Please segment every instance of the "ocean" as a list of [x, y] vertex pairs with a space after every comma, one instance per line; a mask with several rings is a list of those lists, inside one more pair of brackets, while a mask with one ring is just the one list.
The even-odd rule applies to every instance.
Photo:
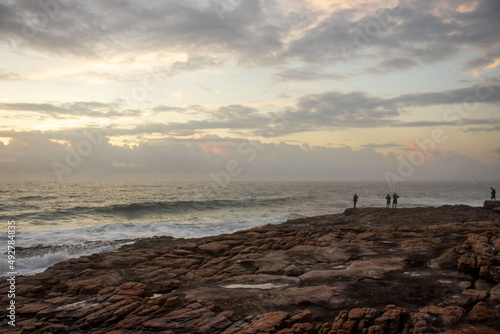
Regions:
[[[31, 275], [42, 271], [57, 262], [84, 255], [113, 250], [138, 238], [169, 235], [178, 238], [190, 238], [217, 235], [269, 224], [276, 224], [294, 218], [343, 212], [347, 208], [352, 206], [352, 198], [355, 192], [359, 197], [357, 207], [384, 207], [386, 194], [393, 191], [385, 181], [375, 182], [298, 182], [231, 182], [224, 186], [211, 182], [174, 182], [90, 181], [68, 182], [23, 181], [0, 181], [0, 241], [4, 249], [0, 264], [0, 277], [10, 273], [7, 252], [8, 239], [8, 222], [15, 221], [16, 272], [20, 275]], [[479, 207], [490, 197], [484, 184], [476, 182], [413, 182], [407, 181], [398, 184], [395, 189], [399, 196], [398, 207], [438, 206], [446, 204], [465, 204]]]

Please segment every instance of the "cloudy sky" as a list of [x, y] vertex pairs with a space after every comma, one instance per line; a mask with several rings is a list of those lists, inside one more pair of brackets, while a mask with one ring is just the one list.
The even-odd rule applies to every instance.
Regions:
[[0, 178], [42, 178], [56, 180], [100, 178], [191, 178], [221, 181], [247, 179], [350, 179], [397, 180], [479, 179], [498, 180], [500, 168], [500, 1], [496, 0], [393, 0], [332, 1], [312, 0], [128, 0], [0, 0]]

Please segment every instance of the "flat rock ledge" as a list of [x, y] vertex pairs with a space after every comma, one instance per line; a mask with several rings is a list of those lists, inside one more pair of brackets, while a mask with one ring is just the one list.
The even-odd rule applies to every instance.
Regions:
[[342, 214], [303, 218], [225, 235], [196, 239], [176, 239], [169, 237], [142, 239], [117, 251], [86, 256], [59, 263], [37, 275], [16, 277], [16, 327], [8, 326], [7, 312], [9, 284], [4, 276], [0, 281], [1, 333], [107, 333], [118, 334], [159, 332], [167, 334], [182, 333], [298, 333], [345, 334], [420, 333], [477, 334], [500, 333], [500, 215], [497, 210], [460, 205], [422, 208], [383, 209], [379, 208], [348, 209]]

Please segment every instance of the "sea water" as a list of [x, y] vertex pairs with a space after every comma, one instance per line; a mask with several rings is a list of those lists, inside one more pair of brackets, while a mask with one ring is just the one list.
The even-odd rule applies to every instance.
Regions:
[[343, 212], [345, 208], [352, 207], [352, 196], [356, 193], [359, 197], [357, 207], [385, 207], [385, 195], [395, 190], [400, 197], [398, 207], [437, 206], [445, 204], [465, 204], [480, 207], [489, 196], [485, 186], [476, 182], [400, 182], [394, 189], [385, 182], [230, 182], [226, 184], [211, 182], [121, 182], [115, 181], [43, 182], [1, 181], [0, 186], [0, 242], [4, 250], [0, 259], [0, 277], [9, 272], [7, 259], [8, 221], [16, 221], [16, 272], [23, 275], [35, 274], [62, 260], [98, 252], [114, 250], [139, 238], [168, 235], [177, 238], [191, 238], [223, 234], [268, 224], [277, 224], [293, 218]]

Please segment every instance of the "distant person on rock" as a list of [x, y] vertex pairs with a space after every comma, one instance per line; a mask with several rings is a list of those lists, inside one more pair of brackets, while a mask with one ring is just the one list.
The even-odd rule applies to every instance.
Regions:
[[396, 208], [397, 206], [398, 201], [397, 203], [399, 197], [395, 192], [392, 197], [393, 197], [393, 208]]
[[353, 198], [354, 208], [356, 208], [356, 206], [359, 196], [358, 198], [357, 194], [354, 194]]
[[386, 198], [385, 196], [386, 200], [386, 208], [390, 208], [391, 201], [391, 197], [390, 194], [387, 194]]
[[490, 187], [491, 191], [491, 199], [489, 200], [494, 201], [496, 200], [496, 190], [494, 188]]

